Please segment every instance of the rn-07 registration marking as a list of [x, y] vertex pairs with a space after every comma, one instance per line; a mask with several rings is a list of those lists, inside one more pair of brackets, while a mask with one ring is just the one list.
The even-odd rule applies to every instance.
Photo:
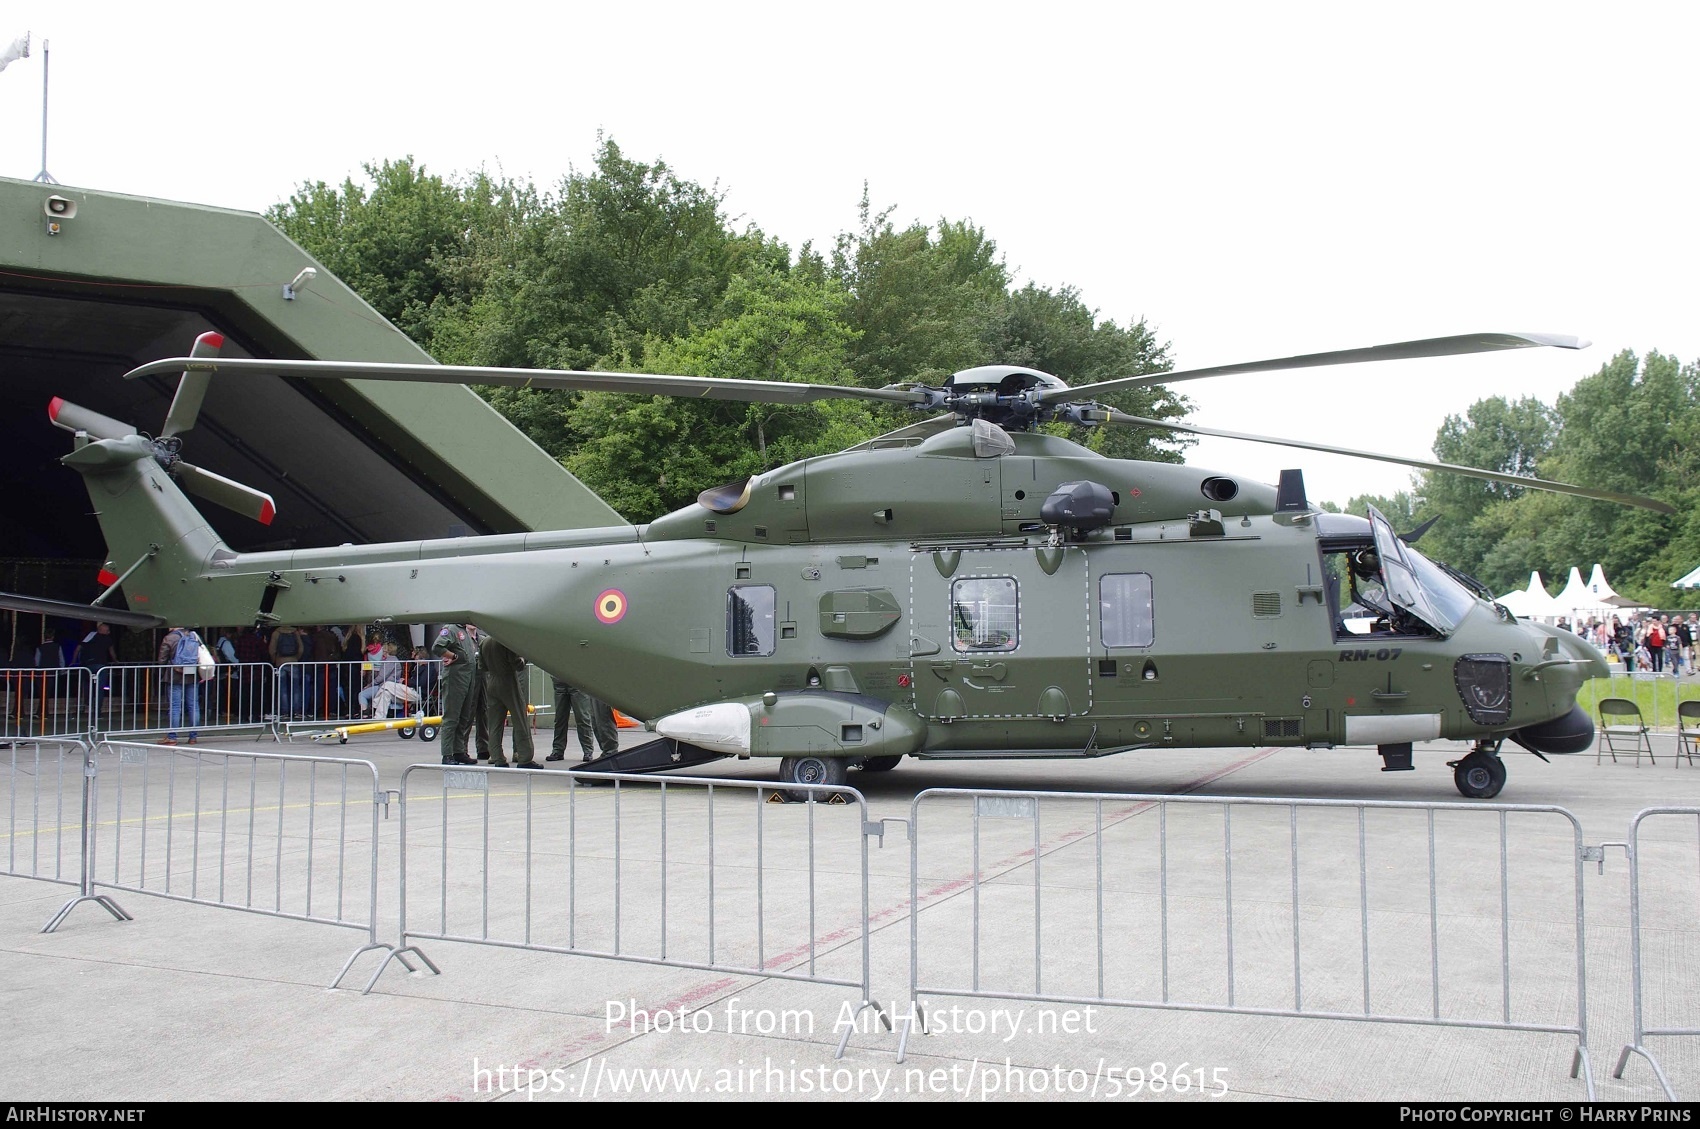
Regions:
[[1388, 661], [1397, 660], [1402, 652], [1402, 647], [1373, 649], [1363, 648], [1352, 650], [1344, 650], [1340, 652], [1338, 661]]

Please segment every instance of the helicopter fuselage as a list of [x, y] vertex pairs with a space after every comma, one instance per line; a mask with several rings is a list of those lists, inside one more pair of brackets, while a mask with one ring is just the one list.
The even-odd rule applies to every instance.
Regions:
[[[222, 548], [186, 500], [166, 506], [174, 543], [117, 504], [100, 506], [117, 563], [148, 540], [167, 543], [125, 581], [131, 607], [193, 622], [474, 622], [547, 670], [672, 735], [729, 755], [845, 758], [1090, 756], [1143, 747], [1366, 745], [1398, 750], [1432, 738], [1481, 741], [1533, 733], [1573, 715], [1581, 681], [1607, 672], [1600, 654], [1573, 635], [1516, 619], [1460, 586], [1439, 594], [1447, 622], [1439, 626], [1358, 603], [1356, 561], [1377, 542], [1365, 519], [1279, 507], [1275, 489], [1185, 466], [1108, 459], [1058, 437], [1018, 433], [990, 452], [963, 426], [922, 441], [859, 449], [787, 465], [648, 525], [243, 555]], [[152, 460], [101, 459], [79, 451], [95, 500], [176, 491]], [[1071, 527], [1047, 521], [1046, 499], [1083, 480], [1108, 497], [1106, 517]]]

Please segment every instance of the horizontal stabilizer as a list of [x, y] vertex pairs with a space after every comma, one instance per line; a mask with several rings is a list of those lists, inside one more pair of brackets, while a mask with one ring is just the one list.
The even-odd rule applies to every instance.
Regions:
[[51, 421], [57, 426], [72, 432], [84, 432], [96, 439], [120, 439], [136, 434], [137, 429], [93, 410], [69, 402], [55, 396], [50, 402], [48, 412]]

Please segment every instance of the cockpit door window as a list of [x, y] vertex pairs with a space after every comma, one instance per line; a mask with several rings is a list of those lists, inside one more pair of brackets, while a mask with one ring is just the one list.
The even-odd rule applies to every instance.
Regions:
[[1405, 610], [1442, 634], [1449, 634], [1456, 625], [1455, 621], [1441, 614], [1425, 591], [1405, 546], [1383, 514], [1372, 506], [1367, 509], [1381, 566], [1386, 596], [1396, 606]]

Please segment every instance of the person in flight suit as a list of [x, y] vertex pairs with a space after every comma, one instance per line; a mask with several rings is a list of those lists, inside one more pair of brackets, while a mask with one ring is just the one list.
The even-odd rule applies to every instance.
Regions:
[[554, 682], [554, 732], [551, 752], [546, 758], [551, 761], [564, 759], [568, 736], [568, 717], [570, 713], [574, 720], [585, 763], [596, 755], [591, 740], [592, 731], [603, 756], [618, 752], [618, 732], [612, 709], [608, 704], [556, 678]]
[[491, 767], [508, 767], [501, 748], [501, 734], [505, 720], [511, 716], [513, 724], [513, 768], [542, 769], [543, 765], [536, 761], [523, 684], [525, 661], [492, 636], [484, 635], [480, 643], [478, 667], [484, 690], [486, 728], [491, 736], [490, 763]]
[[430, 649], [443, 663], [440, 681], [442, 696], [443, 722], [441, 732], [442, 764], [476, 764], [465, 752], [474, 721], [474, 690], [477, 684], [477, 654], [474, 630], [471, 625], [444, 624]]
[[[488, 713], [484, 679], [481, 667], [478, 676], [474, 678], [471, 701], [473, 724], [473, 742], [474, 750], [470, 755], [477, 760], [490, 760], [492, 735], [488, 723]], [[473, 624], [466, 624], [475, 651], [479, 649], [487, 636]], [[494, 734], [495, 742], [500, 745], [501, 735], [499, 731]]]

